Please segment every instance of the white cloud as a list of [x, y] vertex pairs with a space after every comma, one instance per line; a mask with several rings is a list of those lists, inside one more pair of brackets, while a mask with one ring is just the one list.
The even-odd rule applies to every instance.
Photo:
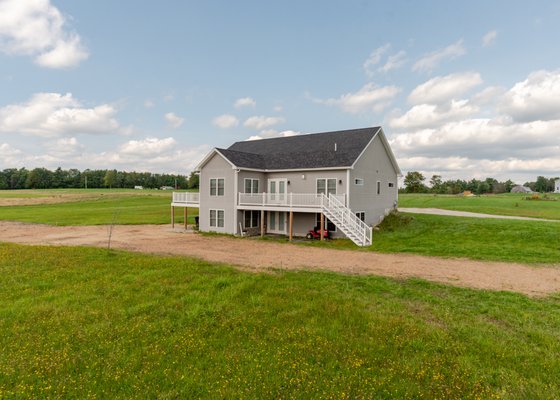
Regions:
[[288, 130], [281, 131], [279, 132], [275, 130], [271, 129], [272, 130], [264, 130], [262, 131], [257, 135], [250, 136], [247, 140], [249, 141], [252, 140], [257, 140], [269, 138], [280, 137], [287, 137], [294, 136], [302, 134], [302, 133], [298, 131]]
[[236, 108], [246, 107], [248, 106], [255, 107], [256, 105], [256, 101], [250, 97], [243, 97], [245, 98], [240, 98], [235, 101], [234, 106]]
[[381, 67], [378, 70], [384, 73], [386, 73], [390, 71], [401, 67], [408, 61], [406, 57], [406, 52], [401, 50], [397, 53], [389, 56], [387, 59], [386, 63]]
[[281, 112], [283, 111], [283, 107], [281, 106], [276, 106], [272, 109], [276, 112]]
[[153, 108], [155, 105], [155, 103], [151, 100], [148, 99], [144, 101], [144, 107], [147, 108]]
[[547, 120], [556, 119], [560, 118], [560, 109], [559, 105], [560, 93], [560, 70], [554, 71], [546, 71], [542, 70], [531, 73], [527, 79], [514, 85], [504, 96], [499, 108], [500, 111], [509, 115], [516, 121]]
[[238, 126], [239, 122], [238, 118], [233, 115], [229, 114], [223, 114], [213, 119], [213, 124], [218, 127], [224, 129], [232, 128]]
[[21, 134], [45, 137], [54, 137], [67, 135], [114, 133], [119, 132], [119, 125], [115, 118], [116, 110], [112, 105], [104, 104], [91, 108], [85, 108], [69, 93], [64, 95], [56, 93], [36, 93], [26, 103], [10, 105], [0, 108], [0, 132]]
[[447, 105], [422, 104], [414, 106], [403, 115], [390, 119], [389, 124], [392, 128], [399, 129], [412, 129], [431, 128], [450, 121], [464, 118], [473, 114], [479, 110], [477, 106], [470, 104], [468, 100], [453, 100]]
[[244, 123], [245, 127], [254, 129], [258, 130], [265, 129], [272, 126], [285, 122], [285, 119], [282, 117], [278, 117], [256, 116], [252, 116], [247, 119]]
[[197, 146], [182, 146], [172, 138], [147, 138], [139, 140], [130, 140], [119, 145], [108, 144], [116, 150], [104, 151], [89, 151], [74, 138], [61, 138], [60, 140], [47, 142], [39, 154], [33, 154], [29, 151], [24, 152], [6, 143], [0, 143], [0, 169], [19, 167], [33, 168], [38, 167], [45, 167], [53, 170], [59, 166], [63, 168], [96, 169], [114, 168], [129, 171], [147, 171], [163, 173], [178, 173], [185, 174], [191, 171], [210, 150], [211, 146], [205, 144]]
[[463, 46], [463, 41], [462, 39], [442, 49], [439, 49], [433, 52], [426, 54], [415, 63], [412, 68], [413, 71], [429, 72], [433, 70], [443, 61], [447, 59], [453, 59], [465, 54], [466, 54], [466, 50]]
[[382, 57], [389, 49], [392, 46], [388, 43], [374, 50], [369, 56], [363, 64], [363, 68], [366, 75], [370, 77], [373, 76], [375, 69], [381, 60]]
[[[476, 94], [469, 100], [454, 100], [438, 105], [422, 104], [412, 107], [406, 114], [390, 118], [390, 126], [404, 132], [391, 135], [390, 142], [403, 170], [418, 170], [428, 175], [439, 173], [446, 179], [464, 179], [492, 177], [503, 180], [511, 179], [523, 182], [535, 179], [537, 175], [557, 176], [560, 169], [560, 143], [557, 136], [560, 131], [560, 113], [554, 105], [554, 99], [560, 98], [560, 71], [538, 71], [531, 74], [524, 80], [513, 85], [509, 91], [497, 86], [490, 86]], [[481, 117], [481, 111], [491, 116]], [[486, 106], [480, 111], [479, 106]]]
[[482, 44], [484, 47], [488, 47], [494, 44], [497, 36], [497, 31], [493, 30], [488, 32], [483, 36], [482, 40]]
[[474, 160], [466, 157], [407, 157], [403, 158], [399, 158], [399, 165], [403, 171], [420, 171], [428, 178], [435, 174], [443, 175], [443, 179], [484, 179], [488, 177], [492, 177], [503, 181], [509, 179], [521, 184], [527, 181], [534, 181], [538, 175], [543, 175], [552, 177], [558, 175], [557, 172], [560, 168], [560, 160], [556, 158], [541, 158], [537, 159], [511, 158], [497, 160], [491, 159]]
[[176, 129], [180, 127], [184, 122], [184, 118], [178, 116], [174, 113], [173, 112], [169, 112], [164, 115], [165, 120], [168, 122], [168, 126], [173, 129]]
[[80, 36], [74, 32], [67, 30], [65, 19], [58, 9], [50, 4], [50, 0], [35, 0], [31, 1], [13, 0], [1, 0], [0, 5], [0, 50], [6, 54], [21, 55], [27, 55], [35, 57], [35, 62], [41, 66], [52, 68], [64, 68], [73, 67], [89, 57], [88, 52], [82, 44]]
[[12, 147], [12, 146], [7, 143], [4, 143], [0, 144], [0, 156], [5, 157], [9, 157], [15, 155], [21, 154], [22, 152], [18, 149]]
[[363, 112], [380, 112], [384, 110], [401, 90], [400, 88], [393, 86], [378, 87], [372, 83], [368, 83], [355, 93], [349, 93], [342, 95], [338, 98], [322, 99], [312, 99], [314, 102], [322, 104], [337, 106], [346, 112], [355, 114]]
[[471, 99], [471, 103], [479, 105], [483, 105], [494, 104], [498, 102], [506, 91], [503, 87], [495, 86], [490, 86], [485, 88], [481, 91], [475, 94]]
[[131, 140], [121, 145], [119, 149], [119, 153], [130, 156], [148, 157], [152, 157], [171, 151], [175, 147], [176, 143], [175, 139], [171, 137], [161, 139], [155, 138], [147, 138], [143, 140]]
[[22, 151], [18, 149], [13, 147], [7, 143], [0, 143], [0, 170], [8, 168], [19, 168], [27, 165], [21, 162], [24, 155]]
[[476, 86], [481, 84], [482, 80], [479, 73], [471, 72], [466, 72], [462, 73], [456, 73], [445, 76], [435, 77], [423, 83], [415, 88], [408, 97], [408, 101], [413, 104], [429, 103], [430, 104], [439, 104], [461, 95]]
[[60, 138], [54, 141], [50, 140], [46, 143], [45, 147], [49, 152], [51, 154], [62, 157], [71, 155], [80, 154], [85, 150], [85, 146], [78, 142], [78, 140], [74, 137], [67, 138]]

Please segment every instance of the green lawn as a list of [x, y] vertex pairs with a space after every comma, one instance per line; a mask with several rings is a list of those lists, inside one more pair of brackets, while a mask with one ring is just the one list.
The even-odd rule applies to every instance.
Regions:
[[[473, 259], [530, 263], [560, 264], [560, 223], [468, 218], [422, 215], [414, 215], [412, 223], [389, 230], [374, 232], [373, 245], [365, 250], [370, 250], [391, 253], [397, 252], [449, 257], [465, 257]], [[10, 206], [0, 207], [0, 220], [11, 220], [58, 225], [85, 225], [110, 224], [114, 219], [117, 224], [164, 224], [170, 222], [170, 210], [171, 192], [157, 191], [119, 191], [99, 190], [94, 192], [94, 197], [65, 203], [24, 206]], [[335, 240], [327, 243], [303, 242], [310, 245], [361, 250], [348, 240]], [[468, 201], [496, 202], [499, 197], [463, 198], [444, 196], [440, 200], [450, 204]], [[189, 209], [189, 223], [193, 224], [199, 209]], [[524, 201], [530, 205], [551, 204], [558, 207], [560, 202], [548, 202]], [[437, 199], [441, 197], [412, 195], [404, 199]], [[182, 224], [182, 209], [177, 209], [176, 214], [176, 223]], [[519, 199], [519, 196], [505, 195], [504, 199]], [[39, 194], [45, 191], [32, 191]], [[69, 193], [76, 194], [77, 190]]]
[[[171, 191], [141, 190], [77, 190], [22, 191], [21, 197], [30, 196], [63, 195], [67, 194], [72, 195], [84, 196], [83, 198], [79, 197], [70, 202], [22, 206], [6, 206], [0, 207], [0, 220], [9, 220], [57, 225], [92, 225], [111, 224], [114, 220], [116, 224], [161, 224], [170, 223], [170, 215]], [[188, 222], [194, 225], [194, 218], [198, 213], [198, 209], [188, 208]], [[183, 209], [176, 209], [176, 222], [180, 224], [183, 220]], [[0, 194], [5, 195], [9, 191], [5, 191]]]
[[491, 214], [519, 216], [552, 219], [560, 219], [560, 195], [556, 194], [547, 194], [548, 197], [557, 201], [533, 200], [527, 200], [524, 198], [532, 196], [525, 194], [512, 194], [488, 195], [467, 197], [452, 195], [412, 194], [399, 194], [399, 207], [428, 208], [435, 208]]
[[182, 258], [159, 257], [89, 248], [38, 247], [0, 244], [0, 398], [443, 398], [447, 399], [492, 398], [555, 398], [560, 391], [560, 296], [534, 300], [518, 294], [461, 289], [415, 280], [400, 281], [371, 276], [348, 276], [331, 273], [307, 272], [245, 273], [223, 266]]
[[0, 190], [0, 198], [33, 198], [54, 196], [67, 195], [79, 195], [87, 197], [92, 196], [101, 196], [124, 195], [122, 194], [143, 196], [148, 195], [155, 195], [165, 197], [171, 197], [171, 191], [165, 191], [146, 189], [142, 190], [126, 189], [25, 189], [21, 190]]
[[[347, 239], [339, 239], [323, 242], [306, 240], [297, 243], [304, 245], [344, 249], [352, 249], [358, 251], [374, 251], [388, 253], [409, 253], [434, 256], [453, 257], [462, 257], [480, 260], [517, 262], [535, 264], [560, 264], [560, 223], [552, 222], [487, 219], [411, 214], [412, 220], [408, 225], [398, 226], [393, 230], [383, 229], [373, 232], [373, 245], [366, 248], [360, 248]], [[268, 238], [264, 240], [274, 240], [287, 243], [287, 239]]]

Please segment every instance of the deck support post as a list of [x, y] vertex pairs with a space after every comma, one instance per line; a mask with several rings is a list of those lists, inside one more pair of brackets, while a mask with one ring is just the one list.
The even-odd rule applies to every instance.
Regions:
[[293, 212], [294, 211], [290, 210], [289, 223], [289, 240], [291, 243], [293, 236]]
[[187, 229], [187, 220], [188, 214], [187, 207], [184, 207], [184, 227], [186, 231]]
[[324, 216], [323, 212], [321, 212], [320, 217], [320, 240], [323, 241], [324, 239]]
[[175, 207], [173, 206], [171, 206], [171, 220], [172, 228], [174, 228], [175, 216]]
[[261, 210], [261, 216], [260, 220], [261, 224], [260, 230], [261, 228], [261, 237], [264, 237], [265, 231], [264, 218], [265, 220], [265, 211], [263, 210]]

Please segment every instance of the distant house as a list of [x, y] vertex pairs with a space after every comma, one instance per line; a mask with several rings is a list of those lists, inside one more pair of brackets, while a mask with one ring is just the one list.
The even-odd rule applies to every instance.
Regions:
[[555, 188], [554, 193], [560, 193], [560, 179], [556, 179], [555, 182], [555, 186], [554, 184]]
[[533, 191], [528, 187], [520, 185], [516, 185], [511, 189], [511, 193], [533, 193]]
[[401, 173], [381, 126], [369, 128], [301, 135], [296, 136], [238, 142], [226, 149], [214, 148], [196, 168], [200, 175], [200, 193], [174, 193], [172, 207], [199, 207], [199, 227], [201, 231], [213, 231], [231, 234], [242, 234], [246, 232], [263, 235], [267, 233], [302, 236], [322, 222], [335, 237], [347, 237], [360, 246], [372, 244], [372, 226], [379, 224], [390, 210], [396, 208], [398, 195], [397, 180]]
[[133, 187], [135, 188], [134, 189], [138, 190], [142, 190], [144, 189], [143, 186], [137, 185]]

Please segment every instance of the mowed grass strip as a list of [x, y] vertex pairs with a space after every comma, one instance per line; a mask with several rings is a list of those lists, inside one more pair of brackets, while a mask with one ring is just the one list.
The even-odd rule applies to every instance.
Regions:
[[0, 198], [21, 198], [44, 197], [66, 195], [79, 195], [90, 196], [103, 195], [107, 196], [114, 195], [137, 195], [141, 196], [149, 194], [150, 195], [157, 195], [171, 198], [171, 191], [163, 191], [151, 189], [135, 190], [137, 189], [122, 189], [118, 188], [110, 189], [105, 188], [101, 189], [75, 189], [29, 189], [7, 190], [0, 190]]
[[376, 277], [305, 272], [243, 273], [232, 268], [189, 259], [151, 256], [86, 248], [39, 247], [0, 244], [0, 398], [138, 398], [443, 398], [552, 398], [560, 392], [560, 298], [532, 299], [519, 294], [479, 291], [449, 287], [416, 280], [400, 281]]
[[[170, 218], [171, 193], [151, 193], [139, 194], [99, 191], [97, 197], [93, 199], [89, 198], [84, 200], [60, 203], [22, 206], [8, 206], [0, 207], [0, 220], [6, 220], [57, 225], [98, 225], [115, 223], [120, 224], [159, 224], [170, 223]], [[198, 213], [198, 209], [189, 209], [188, 223], [193, 224], [194, 218]], [[183, 209], [176, 208], [176, 223], [183, 223]]]
[[[443, 195], [425, 194], [399, 194], [399, 207], [428, 208], [437, 208], [460, 211], [501, 215], [519, 216], [548, 219], [560, 219], [560, 194], [548, 194], [547, 197], [553, 200], [526, 200], [532, 194], [508, 194], [473, 196]], [[540, 198], [544, 197], [541, 193]]]

